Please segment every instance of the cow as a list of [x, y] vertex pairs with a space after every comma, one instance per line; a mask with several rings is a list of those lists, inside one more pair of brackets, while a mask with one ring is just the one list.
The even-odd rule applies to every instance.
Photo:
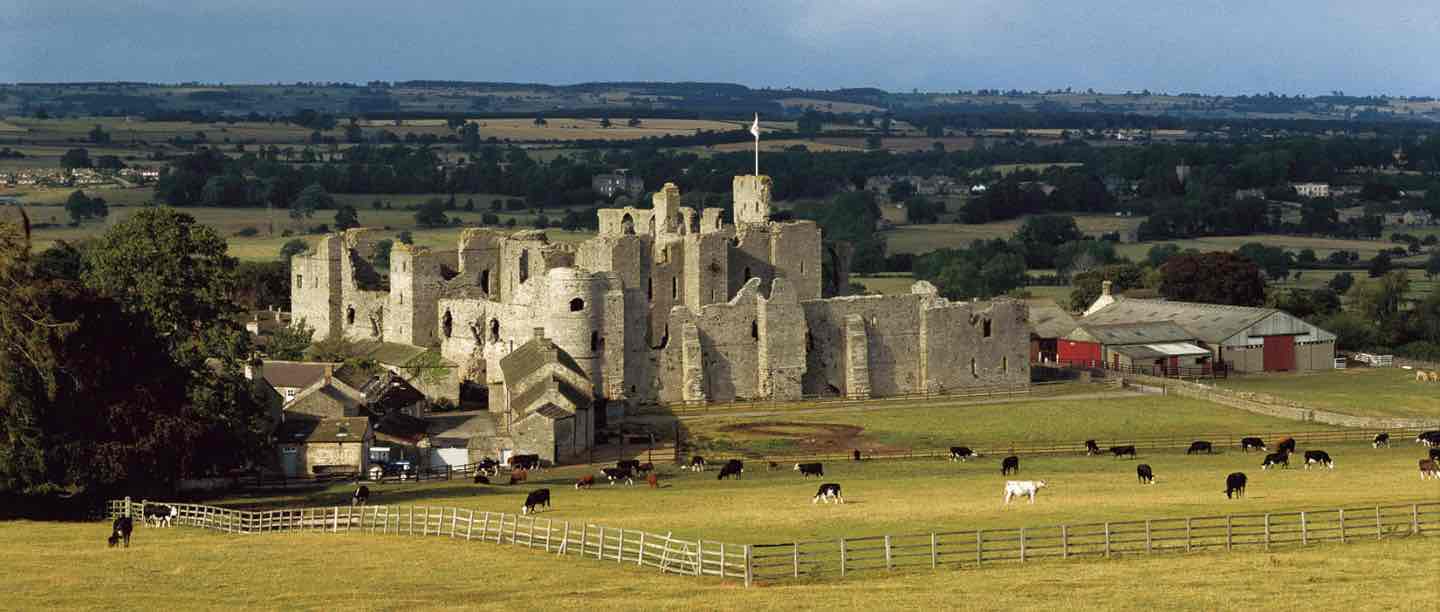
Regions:
[[1440, 446], [1440, 431], [1426, 431], [1421, 433], [1415, 438], [1415, 442], [1429, 447]]
[[774, 461], [767, 461], [767, 471], [774, 471], [779, 468], [779, 464]]
[[1141, 484], [1154, 484], [1154, 477], [1152, 469], [1148, 464], [1139, 464], [1137, 467], [1137, 475], [1138, 479]]
[[1372, 444], [1372, 448], [1389, 447], [1390, 435], [1383, 432], [1375, 435]]
[[706, 460], [701, 456], [693, 456], [687, 469], [698, 472], [706, 471]]
[[1021, 496], [1028, 495], [1029, 499], [1029, 503], [1033, 504], [1038, 490], [1046, 486], [1046, 482], [1042, 480], [1038, 481], [1007, 481], [1005, 488], [1004, 499], [1004, 503], [1008, 505], [1014, 496]]
[[594, 485], [595, 479], [593, 475], [588, 475], [588, 474], [576, 480], [575, 487], [577, 490], [590, 488]]
[[658, 488], [658, 475], [652, 471], [647, 475], [646, 480], [648, 486], [653, 489]]
[[509, 480], [509, 484], [512, 485], [525, 482], [528, 478], [528, 471], [524, 469], [512, 469]]
[[352, 507], [359, 505], [360, 506], [366, 505], [370, 496], [370, 491], [366, 485], [359, 485], [352, 495]]
[[732, 459], [726, 462], [722, 467], [716, 480], [722, 480], [732, 476], [737, 479], [740, 479], [743, 472], [743, 461]]
[[1296, 441], [1291, 437], [1286, 437], [1279, 441], [1277, 448], [1277, 452], [1287, 454], [1294, 454], [1296, 451]]
[[1226, 485], [1225, 494], [1228, 499], [1233, 499], [1232, 494], [1236, 497], [1243, 497], [1246, 485], [1247, 478], [1245, 474], [1241, 472], [1236, 472], [1228, 475], [1226, 479]]
[[653, 463], [645, 462], [638, 465], [634, 471], [637, 475], [640, 474], [647, 474], [653, 471], [654, 467]]
[[161, 504], [146, 504], [142, 511], [143, 522], [148, 526], [159, 527], [167, 527], [171, 526], [172, 519], [178, 517], [178, 510], [174, 507]]
[[1002, 460], [1002, 475], [1008, 475], [1012, 473], [1018, 474], [1019, 466], [1019, 461], [1018, 457], [1013, 455], [1007, 457]]
[[953, 461], [965, 461], [970, 458], [977, 458], [982, 456], [968, 447], [960, 446], [950, 447], [950, 459]]
[[1136, 458], [1136, 453], [1134, 445], [1125, 445], [1123, 446], [1113, 446], [1108, 449], [1113, 455], [1117, 459], [1128, 455], [1131, 459]]
[[474, 484], [492, 484], [488, 476], [481, 472], [477, 471], [473, 479]]
[[1085, 440], [1086, 455], [1092, 456], [1101, 454], [1101, 450], [1095, 440]]
[[1280, 452], [1267, 454], [1261, 466], [1263, 471], [1273, 466], [1281, 466], [1288, 469], [1288, 453]]
[[1261, 439], [1257, 437], [1246, 437], [1241, 439], [1240, 443], [1244, 452], [1248, 452], [1252, 449], [1257, 449], [1263, 452], [1268, 452], [1268, 449]]
[[796, 463], [793, 470], [801, 472], [803, 477], [807, 477], [813, 475], [819, 477], [823, 477], [823, 468], [822, 463], [817, 462], [813, 463]]
[[538, 454], [517, 454], [511, 456], [508, 461], [509, 466], [513, 469], [530, 470], [540, 470], [541, 466], [540, 459]]
[[602, 468], [602, 473], [607, 479], [612, 487], [618, 481], [623, 480], [629, 485], [633, 485], [633, 474], [629, 469], [615, 468]]
[[1440, 448], [1430, 448], [1428, 452], [1428, 458], [1435, 460], [1440, 461]]
[[812, 505], [823, 500], [827, 504], [833, 502], [843, 504], [844, 502], [841, 492], [841, 488], [839, 484], [835, 483], [825, 483], [820, 486], [816, 494], [812, 499]]
[[546, 488], [542, 488], [529, 492], [522, 508], [522, 515], [537, 512], [540, 505], [550, 509], [550, 489]]
[[854, 449], [852, 452], [852, 457], [853, 461], [857, 461], [857, 462], [862, 460], [861, 451], [858, 449]]
[[1440, 463], [1433, 459], [1422, 459], [1419, 462], [1420, 479], [1423, 480], [1430, 478], [1440, 479]]
[[1208, 441], [1193, 441], [1187, 450], [1187, 455], [1202, 453], [1213, 453], [1212, 443]]
[[622, 460], [618, 461], [616, 467], [619, 469], [638, 473], [640, 470], [640, 461], [631, 459], [633, 460]]
[[131, 517], [127, 516], [123, 516], [115, 519], [112, 524], [112, 533], [107, 540], [109, 547], [114, 547], [118, 545], [123, 541], [124, 547], [128, 549], [133, 529], [133, 521]]
[[1308, 470], [1312, 464], [1318, 464], [1327, 467], [1332, 470], [1334, 469], [1334, 462], [1325, 450], [1308, 450], [1304, 452], [1305, 468]]

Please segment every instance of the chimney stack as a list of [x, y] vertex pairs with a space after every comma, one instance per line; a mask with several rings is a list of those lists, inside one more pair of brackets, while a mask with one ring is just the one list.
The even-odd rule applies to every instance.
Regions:
[[1104, 280], [1102, 283], [1102, 296], [1111, 296], [1112, 290], [1112, 281], [1108, 280]]
[[333, 373], [333, 364], [329, 364], [327, 363], [324, 367], [324, 382], [327, 386], [332, 383]]
[[544, 339], [545, 337], [545, 331], [544, 327], [533, 327], [533, 338], [537, 340]]

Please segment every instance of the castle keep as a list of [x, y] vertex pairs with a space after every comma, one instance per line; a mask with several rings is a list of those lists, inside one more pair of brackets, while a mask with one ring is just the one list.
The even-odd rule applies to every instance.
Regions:
[[723, 224], [720, 210], [681, 207], [679, 188], [669, 183], [653, 196], [653, 209], [600, 209], [599, 235], [576, 246], [551, 243], [543, 231], [462, 230], [454, 251], [437, 251], [401, 244], [393, 246], [388, 276], [372, 267], [379, 232], [360, 228], [324, 237], [314, 251], [292, 259], [292, 315], [316, 330], [316, 334], [438, 348], [445, 359], [460, 365], [464, 381], [490, 386], [491, 411], [507, 411], [501, 360], [527, 343], [543, 338], [559, 349], [589, 381], [596, 400], [669, 403], [755, 399], [798, 399], [805, 395], [840, 395], [857, 398], [927, 392], [941, 393], [969, 386], [1028, 383], [1026, 306], [1019, 301], [953, 302], [940, 297], [933, 286], [920, 281], [905, 295], [822, 298], [821, 229], [812, 221], [770, 221], [771, 183], [767, 176], [736, 176], [733, 182], [734, 226]]

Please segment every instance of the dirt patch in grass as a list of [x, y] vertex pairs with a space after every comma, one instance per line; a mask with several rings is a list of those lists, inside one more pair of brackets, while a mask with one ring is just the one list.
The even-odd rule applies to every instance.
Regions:
[[733, 424], [718, 428], [716, 432], [731, 438], [780, 442], [789, 449], [799, 453], [834, 453], [862, 447], [874, 450], [873, 442], [863, 439], [864, 428], [860, 426], [830, 423], [770, 421]]

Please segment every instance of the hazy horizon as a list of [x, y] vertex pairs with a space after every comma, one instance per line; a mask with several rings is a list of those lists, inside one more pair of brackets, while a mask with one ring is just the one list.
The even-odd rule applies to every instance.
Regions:
[[167, 0], [122, 0], [95, 7], [66, 2], [19, 1], [0, 26], [0, 82], [140, 81], [251, 84], [303, 81], [440, 80], [564, 84], [610, 81], [697, 81], [737, 83], [757, 88], [828, 89], [874, 87], [897, 92], [987, 89], [1137, 91], [1231, 95], [1261, 93], [1432, 96], [1440, 92], [1440, 71], [1422, 68], [1440, 49], [1440, 5], [1381, 10], [1353, 3], [1280, 0], [1261, 6], [1226, 0], [1187, 3], [1122, 0], [1055, 6], [1033, 0], [899, 0], [883, 3], [860, 0], [801, 0], [768, 4], [732, 1], [679, 6], [656, 0], [636, 0], [614, 8], [567, 0], [538, 4], [474, 4], [450, 0], [422, 3], [419, 10], [395, 11], [395, 4], [372, 0], [293, 2], [216, 0], [198, 5]]

